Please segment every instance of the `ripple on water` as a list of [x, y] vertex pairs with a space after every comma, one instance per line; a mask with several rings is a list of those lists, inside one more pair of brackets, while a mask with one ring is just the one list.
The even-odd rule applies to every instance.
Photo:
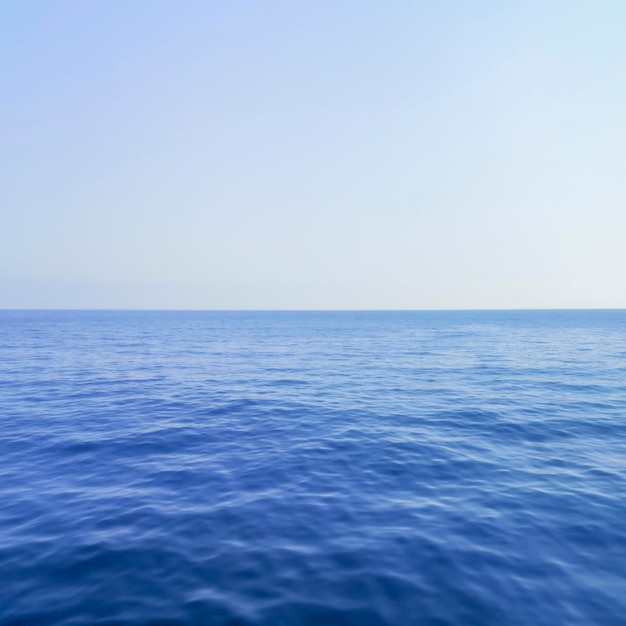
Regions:
[[0, 312], [0, 381], [3, 436], [0, 440], [0, 625], [115, 624], [315, 625], [621, 624], [626, 614], [626, 484], [623, 359], [626, 353], [625, 312], [358, 313], [208, 313]]

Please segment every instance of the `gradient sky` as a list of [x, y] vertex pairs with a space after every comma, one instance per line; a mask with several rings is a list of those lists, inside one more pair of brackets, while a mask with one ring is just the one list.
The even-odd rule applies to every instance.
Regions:
[[32, 0], [0, 3], [1, 141], [0, 148], [0, 308], [185, 308], [374, 309], [626, 307], [626, 3], [622, 1], [381, 1], [347, 0], [218, 2], [207, 0]]

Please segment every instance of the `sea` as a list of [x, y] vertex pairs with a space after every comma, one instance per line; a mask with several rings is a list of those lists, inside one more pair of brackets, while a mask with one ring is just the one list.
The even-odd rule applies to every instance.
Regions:
[[473, 626], [626, 626], [626, 310], [347, 312], [4, 311], [0, 312], [0, 626], [184, 626]]

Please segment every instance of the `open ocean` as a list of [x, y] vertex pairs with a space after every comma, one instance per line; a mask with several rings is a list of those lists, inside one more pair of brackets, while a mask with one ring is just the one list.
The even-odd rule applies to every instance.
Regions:
[[374, 312], [123, 312], [1, 311], [0, 322], [0, 625], [303, 626], [626, 625], [626, 311]]

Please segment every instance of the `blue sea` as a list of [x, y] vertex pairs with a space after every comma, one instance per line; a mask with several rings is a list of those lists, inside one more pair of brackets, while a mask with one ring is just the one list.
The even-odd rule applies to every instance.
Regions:
[[626, 311], [354, 312], [140, 312], [4, 311], [0, 313], [0, 625], [317, 626], [626, 625]]

